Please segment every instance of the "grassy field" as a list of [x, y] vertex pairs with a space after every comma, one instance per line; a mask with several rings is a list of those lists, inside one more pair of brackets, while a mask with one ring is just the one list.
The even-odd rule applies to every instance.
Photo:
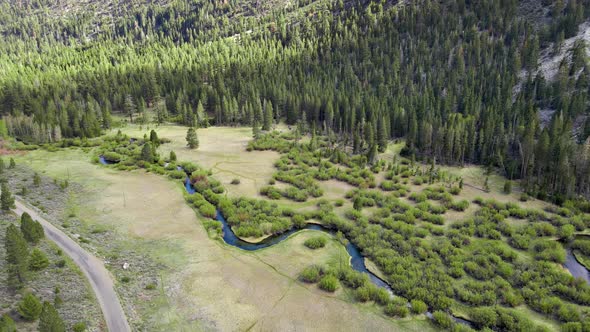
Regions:
[[[118, 244], [113, 248], [128, 250], [133, 246], [145, 253], [161, 265], [158, 284], [159, 292], [140, 289], [130, 295], [128, 312], [144, 320], [138, 325], [153, 330], [305, 330], [432, 330], [430, 323], [424, 320], [391, 320], [372, 306], [351, 304], [349, 296], [342, 291], [332, 295], [296, 280], [297, 274], [307, 265], [315, 263], [338, 264], [346, 255], [343, 247], [332, 240], [326, 248], [313, 252], [302, 245], [303, 241], [314, 233], [313, 231], [299, 233], [279, 245], [254, 253], [244, 252], [211, 239], [194, 212], [184, 201], [182, 185], [144, 171], [120, 172], [89, 163], [91, 156], [77, 149], [55, 152], [34, 151], [17, 158], [17, 163], [23, 163], [49, 176], [81, 184], [84, 189], [84, 195], [72, 198], [70, 210], [83, 221], [80, 229], [69, 229], [70, 232], [78, 231], [91, 241], [88, 245], [108, 256], [110, 243], [94, 239], [93, 228], [115, 229]], [[264, 179], [268, 174], [263, 167], [251, 170], [253, 177]], [[198, 151], [183, 151], [196, 161], [205, 164]], [[209, 140], [204, 129], [200, 134], [202, 144]], [[271, 158], [267, 158], [267, 169], [272, 170]], [[114, 274], [120, 276], [120, 268], [113, 266]], [[218, 163], [210, 154], [207, 162]], [[134, 268], [136, 262], [130, 261], [130, 271]], [[230, 130], [221, 128], [216, 134]], [[119, 283], [119, 290], [128, 286]], [[161, 137], [169, 137], [162, 130]], [[125, 237], [134, 240], [126, 243]], [[183, 155], [176, 149], [180, 159]]]
[[[279, 154], [273, 151], [246, 151], [246, 145], [252, 138], [252, 132], [250, 128], [215, 127], [197, 129], [200, 145], [198, 149], [189, 149], [185, 140], [188, 127], [168, 125], [149, 129], [145, 126], [129, 125], [120, 130], [132, 137], [141, 137], [145, 134], [149, 135], [151, 129], [155, 129], [159, 137], [171, 139], [171, 143], [162, 145], [158, 150], [162, 156], [168, 156], [170, 151], [175, 151], [179, 160], [194, 162], [207, 169], [211, 169], [214, 176], [226, 186], [229, 195], [236, 197], [240, 196], [257, 197], [261, 187], [267, 184], [274, 172], [274, 162], [279, 158]], [[233, 179], [240, 179], [240, 185], [229, 185]]]
[[[422, 316], [397, 321], [388, 318], [373, 304], [354, 304], [350, 291], [343, 288], [334, 294], [324, 293], [315, 286], [296, 281], [298, 273], [310, 264], [334, 265], [347, 263], [348, 256], [343, 246], [334, 241], [320, 251], [311, 251], [302, 244], [316, 231], [300, 232], [276, 246], [255, 252], [244, 252], [210, 238], [194, 211], [184, 202], [182, 184], [144, 171], [122, 172], [89, 163], [93, 154], [75, 150], [64, 150], [55, 153], [36, 151], [16, 158], [21, 162], [54, 178], [67, 179], [84, 187], [84, 194], [73, 198], [70, 209], [83, 220], [84, 236], [92, 239], [94, 229], [114, 229], [121, 239], [132, 238], [132, 243], [121, 240], [126, 251], [132, 247], [146, 254], [158, 264], [158, 293], [150, 293], [140, 289], [132, 293], [119, 284], [119, 289], [133, 297], [130, 312], [144, 321], [139, 326], [159, 330], [274, 330], [278, 329], [399, 330], [428, 330], [433, 328]], [[162, 126], [156, 129], [159, 137], [172, 140], [158, 148], [161, 156], [175, 150], [179, 160], [194, 162], [213, 171], [213, 176], [222, 181], [230, 196], [262, 197], [258, 194], [259, 188], [267, 184], [275, 170], [273, 164], [279, 157], [278, 153], [266, 151], [247, 152], [245, 148], [252, 135], [249, 128], [215, 128], [199, 129], [200, 149], [190, 150], [185, 147], [186, 126]], [[540, 209], [549, 205], [538, 200], [519, 202], [520, 190], [515, 182], [512, 195], [502, 193], [504, 181], [499, 175], [489, 175], [489, 193], [483, 190], [486, 173], [481, 167], [469, 166], [464, 168], [442, 167], [442, 171], [461, 176], [464, 180], [464, 190], [453, 199], [471, 201], [476, 197], [504, 202], [516, 202], [524, 208]], [[278, 205], [299, 210], [313, 210], [320, 199], [327, 199], [333, 203], [355, 187], [338, 180], [318, 181], [325, 194], [321, 197], [298, 203], [283, 198], [277, 201]], [[473, 216], [478, 207], [472, 203], [464, 213], [450, 210], [442, 214], [446, 221], [444, 227]], [[149, 128], [130, 125], [121, 130], [129, 136], [140, 137], [149, 132]], [[403, 144], [392, 144], [379, 158], [394, 161]], [[428, 184], [416, 185], [407, 183], [410, 192], [421, 192]], [[552, 320], [541, 321], [541, 315], [534, 320], [555, 330], [556, 325]], [[343, 206], [335, 210], [342, 215], [352, 204], [346, 200]], [[524, 221], [508, 217], [507, 222], [517, 226]], [[368, 261], [369, 268], [379, 275], [378, 266]], [[384, 171], [375, 176], [379, 185], [384, 179]], [[375, 208], [364, 208], [363, 214], [371, 214]], [[96, 240], [94, 246], [99, 250], [105, 245]], [[240, 178], [240, 185], [229, 184], [235, 178]], [[406, 198], [402, 198], [407, 204], [417, 204]], [[283, 183], [277, 182], [276, 187], [287, 186]], [[525, 307], [520, 310], [531, 311]]]

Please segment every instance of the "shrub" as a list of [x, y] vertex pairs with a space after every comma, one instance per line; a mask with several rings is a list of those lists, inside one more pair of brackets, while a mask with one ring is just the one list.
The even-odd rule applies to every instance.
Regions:
[[469, 202], [466, 200], [460, 200], [462, 201], [454, 202], [451, 205], [451, 209], [461, 212], [465, 211], [469, 206]]
[[[350, 268], [351, 267], [347, 267], [339, 270], [339, 279], [348, 287], [355, 289], [359, 289], [359, 288], [369, 284], [369, 279], [367, 275], [356, 271]], [[368, 296], [370, 297], [370, 293]], [[373, 285], [368, 285], [371, 286]]]
[[547, 240], [541, 240], [543, 239], [535, 241], [533, 244], [533, 248], [535, 259], [539, 260], [543, 260], [552, 261], [558, 263], [564, 263], [566, 259], [566, 253], [562, 246], [558, 242]]
[[82, 332], [86, 331], [87, 327], [86, 323], [84, 322], [78, 322], [72, 326], [74, 327], [72, 328], [74, 332]]
[[427, 199], [427, 198], [426, 194], [422, 193], [412, 193], [409, 197], [409, 198], [417, 203], [425, 202]]
[[17, 310], [24, 319], [28, 321], [34, 321], [38, 319], [41, 313], [42, 305], [38, 298], [31, 293], [27, 293], [19, 304]]
[[314, 265], [313, 265], [306, 268], [300, 273], [299, 278], [303, 281], [309, 283], [315, 283], [319, 281], [321, 276], [323, 272], [323, 270], [320, 266]]
[[509, 180], [507, 180], [504, 185], [504, 186], [503, 190], [505, 194], [510, 194], [512, 191], [512, 182]]
[[187, 175], [186, 174], [184, 171], [180, 170], [171, 170], [173, 171], [168, 171], [168, 176], [174, 179], [185, 179]]
[[199, 207], [199, 212], [205, 217], [210, 218], [212, 219], [216, 217], [217, 213], [215, 206], [207, 202], [206, 202]]
[[130, 282], [130, 277], [126, 276], [125, 276], [121, 278], [121, 280], [123, 283], [127, 283]]
[[382, 288], [379, 288], [375, 287], [371, 293], [371, 298], [377, 303], [381, 305], [384, 305], [388, 303], [391, 297], [389, 293], [386, 289]]
[[335, 276], [331, 275], [326, 275], [320, 280], [319, 284], [319, 288], [325, 291], [332, 292], [336, 291], [337, 290], [339, 286], [339, 282], [337, 278]]
[[444, 312], [442, 311], [435, 311], [433, 314], [433, 320], [434, 324], [444, 329], [449, 329], [452, 325], [452, 320], [450, 316]]
[[52, 305], [47, 301], [43, 303], [42, 309], [39, 320], [38, 330], [41, 332], [65, 332], [65, 326], [64, 322], [53, 305]]
[[354, 295], [357, 301], [362, 302], [366, 302], [370, 300], [371, 298], [371, 288], [368, 286], [364, 286], [357, 288], [354, 293]]
[[316, 236], [318, 237], [313, 237], [306, 240], [304, 243], [305, 246], [311, 249], [316, 249], [325, 247], [325, 246], [327, 242], [326, 238], [322, 236]]
[[234, 185], [239, 185], [241, 182], [239, 178], [234, 178], [233, 180], [232, 178], [231, 184]]
[[428, 309], [427, 304], [420, 300], [412, 300], [411, 303], [411, 308], [413, 313], [416, 314], [420, 314], [425, 313]]
[[120, 162], [122, 158], [120, 154], [116, 153], [117, 152], [108, 151], [103, 154], [103, 158], [107, 161], [109, 162], [116, 163]]
[[384, 309], [385, 314], [392, 317], [398, 317], [402, 318], [406, 317], [409, 313], [409, 309], [404, 305], [395, 304], [393, 303], [389, 303]]
[[495, 326], [498, 316], [496, 312], [493, 308], [485, 307], [477, 308], [472, 310], [470, 316], [473, 322], [480, 328], [486, 327], [491, 328]]
[[29, 264], [30, 268], [37, 271], [45, 268], [49, 265], [49, 261], [46, 255], [42, 251], [37, 248], [34, 248], [31, 253]]
[[17, 331], [15, 322], [12, 319], [8, 314], [5, 314], [0, 317], [0, 331], [5, 332], [15, 332]]
[[157, 288], [157, 284], [153, 282], [150, 283], [145, 286], [146, 291], [147, 290], [153, 290]]
[[528, 213], [527, 211], [521, 208], [516, 207], [514, 208], [510, 208], [509, 210], [510, 216], [520, 219], [523, 219], [527, 217]]

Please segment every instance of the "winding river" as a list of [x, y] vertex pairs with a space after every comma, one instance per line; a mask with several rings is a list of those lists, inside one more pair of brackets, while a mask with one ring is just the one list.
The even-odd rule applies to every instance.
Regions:
[[[261, 241], [256, 243], [252, 243], [241, 240], [233, 231], [222, 214], [217, 210], [216, 220], [222, 224], [222, 232], [224, 242], [237, 248], [248, 251], [254, 251], [266, 248], [277, 244], [287, 239], [293, 234], [302, 230], [313, 230], [322, 231], [334, 236], [335, 231], [319, 224], [307, 224], [307, 226], [301, 229], [293, 228], [283, 233], [268, 237]], [[365, 257], [361, 254], [360, 249], [347, 239], [346, 250], [351, 257], [350, 264], [354, 270], [368, 275], [371, 282], [375, 285], [386, 290], [393, 297], [394, 293], [390, 285], [366, 268]], [[472, 327], [474, 326], [470, 321], [450, 315], [454, 322]], [[184, 182], [184, 186], [189, 195], [196, 192], [194, 188], [191, 184], [188, 176]], [[432, 320], [432, 314], [429, 310], [425, 315]], [[179, 165], [177, 169], [181, 170]]]
[[[312, 230], [323, 231], [331, 235], [336, 234], [333, 230], [317, 224], [308, 224], [303, 229], [292, 228], [286, 232], [268, 237], [261, 241], [256, 243], [252, 243], [241, 240], [233, 231], [222, 214], [217, 210], [216, 220], [222, 224], [223, 239], [225, 243], [243, 250], [250, 251], [254, 251], [266, 248], [277, 244], [285, 240], [295, 233], [301, 230]], [[350, 262], [354, 270], [367, 274], [374, 285], [386, 289], [393, 297], [393, 291], [390, 286], [376, 275], [367, 269], [364, 256], [360, 252], [359, 248], [347, 240], [346, 249], [351, 258]], [[196, 192], [190, 182], [188, 177], [184, 183], [185, 188], [188, 193], [192, 194]]]

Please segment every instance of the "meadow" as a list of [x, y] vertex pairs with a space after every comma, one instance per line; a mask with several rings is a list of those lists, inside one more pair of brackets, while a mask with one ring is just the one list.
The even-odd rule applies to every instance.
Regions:
[[[122, 172], [91, 163], [92, 155], [79, 149], [65, 149], [55, 152], [33, 151], [16, 158], [18, 163], [25, 165], [49, 177], [64, 179], [81, 186], [82, 190], [71, 199], [68, 212], [63, 221], [79, 219], [81, 223], [70, 223], [64, 230], [72, 234], [80, 234], [86, 241], [85, 246], [98, 252], [108, 261], [125, 253], [129, 255], [130, 269], [126, 271], [114, 264], [108, 266], [117, 280], [118, 290], [125, 295], [127, 313], [134, 326], [158, 330], [209, 330], [329, 329], [350, 330], [369, 329], [378, 331], [403, 330], [432, 330], [430, 323], [423, 317], [397, 321], [389, 319], [371, 304], [355, 305], [350, 293], [344, 290], [333, 294], [326, 294], [315, 286], [302, 283], [297, 280], [299, 272], [310, 263], [333, 265], [348, 259], [343, 246], [331, 240], [326, 247], [316, 251], [306, 248], [302, 243], [317, 231], [300, 232], [279, 245], [256, 252], [243, 252], [211, 238], [197, 214], [185, 203], [182, 184], [142, 171]], [[153, 261], [159, 269], [147, 278], [156, 280], [157, 286], [155, 290], [147, 290], [139, 279], [144, 260]], [[198, 160], [202, 160], [198, 152], [184, 151]], [[264, 171], [253, 175], [264, 179], [269, 173]], [[201, 142], [207, 141], [204, 131], [199, 131]], [[219, 161], [210, 159], [213, 164], [225, 160], [222, 153]], [[121, 281], [124, 276], [130, 277], [130, 282]], [[176, 152], [180, 156], [183, 152], [178, 148]], [[234, 131], [245, 133], [242, 128]]]
[[[510, 329], [515, 327], [555, 330], [561, 325], [575, 328], [586, 322], [587, 285], [564, 273], [565, 251], [557, 240], [585, 232], [589, 218], [572, 202], [561, 208], [525, 195], [515, 180], [507, 192], [504, 178], [475, 166], [452, 167], [416, 162], [400, 156], [404, 143], [391, 144], [372, 166], [362, 156], [348, 157], [320, 136], [301, 138], [287, 130], [262, 135], [253, 141], [247, 128], [199, 128], [200, 148], [188, 150], [185, 139], [186, 126], [162, 126], [155, 129], [162, 142], [147, 139], [152, 128], [125, 126], [119, 134], [106, 137], [100, 148], [61, 149], [56, 152], [36, 151], [18, 157], [18, 161], [55, 178], [65, 178], [83, 186], [84, 192], [72, 198], [71, 209], [83, 222], [91, 245], [104, 249], [104, 244], [92, 242], [93, 228], [108, 227], [126, 250], [134, 246], [158, 266], [158, 292], [130, 291], [120, 284], [121, 291], [134, 296], [134, 315], [143, 327], [205, 329], [214, 328], [227, 329], [326, 328], [390, 330], [435, 328], [419, 308], [410, 316], [406, 303], [411, 298], [413, 307], [431, 307], [437, 327], [469, 330], [467, 326], [453, 323], [449, 315], [469, 319], [476, 328]], [[253, 242], [308, 223], [319, 223], [338, 231], [361, 249], [370, 271], [389, 282], [398, 297], [388, 300], [378, 289], [348, 272], [348, 256], [341, 243], [331, 238], [325, 247], [314, 250], [307, 247], [317, 231], [301, 231], [275, 246], [249, 253], [230, 247], [219, 238], [220, 224], [211, 220], [217, 207], [224, 215], [236, 234]], [[176, 161], [167, 159], [173, 150], [197, 193], [188, 195], [176, 170]], [[119, 165], [97, 165], [98, 154], [117, 153]], [[117, 278], [131, 273], [112, 267]], [[145, 157], [146, 145], [159, 148]], [[316, 303], [324, 309], [308, 310]], [[541, 278], [546, 273], [556, 282]]]

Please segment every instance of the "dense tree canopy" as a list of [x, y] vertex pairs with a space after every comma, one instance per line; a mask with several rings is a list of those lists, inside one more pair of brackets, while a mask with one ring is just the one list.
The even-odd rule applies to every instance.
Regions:
[[[530, 192], [560, 200], [565, 196], [590, 193], [589, 160], [586, 144], [590, 123], [572, 139], [573, 125], [587, 112], [588, 76], [584, 43], [579, 42], [566, 52], [571, 55], [561, 62], [556, 80], [547, 80], [538, 69], [541, 50], [561, 47], [563, 40], [577, 34], [579, 24], [590, 14], [589, 1], [542, 2], [549, 14], [537, 23], [520, 14], [526, 1], [412, 1], [400, 6], [389, 2], [299, 1], [282, 9], [235, 0], [221, 3], [205, 1], [172, 1], [167, 7], [154, 4], [126, 8], [111, 26], [95, 22], [108, 18], [80, 16], [75, 20], [38, 15], [42, 10], [57, 11], [55, 2], [32, 2], [23, 7], [13, 3], [4, 3], [2, 30], [6, 40], [0, 44], [0, 108], [9, 133], [29, 142], [50, 142], [65, 137], [93, 137], [112, 125], [111, 113], [120, 112], [133, 121], [143, 121], [146, 107], [157, 111], [157, 121], [176, 121], [189, 126], [226, 125], [257, 125], [268, 131], [274, 121], [284, 120], [303, 129], [334, 133], [357, 153], [383, 150], [389, 138], [407, 137], [406, 153], [432, 157], [449, 164], [482, 163], [499, 167], [509, 178], [524, 178]], [[549, 124], [539, 121], [539, 109], [555, 110]]]

